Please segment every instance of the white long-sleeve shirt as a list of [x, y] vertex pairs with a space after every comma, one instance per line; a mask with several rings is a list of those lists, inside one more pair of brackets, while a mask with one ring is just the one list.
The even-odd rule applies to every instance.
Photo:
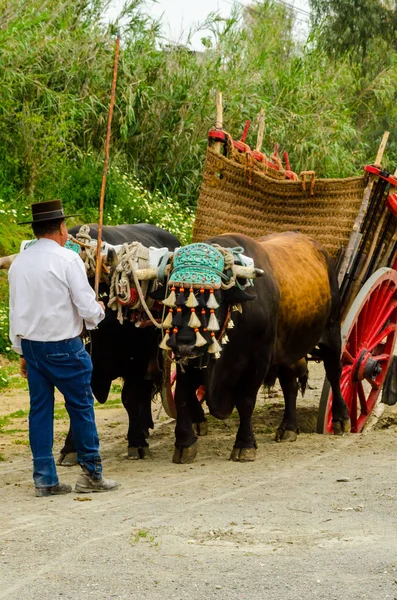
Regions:
[[37, 341], [58, 341], [76, 337], [82, 332], [84, 320], [87, 329], [93, 329], [105, 316], [103, 309], [96, 301], [95, 294], [88, 281], [84, 265], [78, 254], [71, 250], [61, 247], [56, 241], [46, 238], [40, 238], [35, 244], [22, 251], [14, 260], [8, 274], [10, 297], [10, 338], [14, 351], [22, 355], [21, 338]]

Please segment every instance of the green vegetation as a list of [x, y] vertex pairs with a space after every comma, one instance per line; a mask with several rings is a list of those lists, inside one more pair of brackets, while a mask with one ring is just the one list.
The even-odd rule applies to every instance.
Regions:
[[3, 434], [7, 432], [5, 428], [7, 425], [12, 424], [14, 419], [18, 419], [25, 418], [28, 416], [29, 412], [28, 410], [19, 410], [14, 412], [7, 415], [1, 416], [0, 417], [0, 433]]
[[[312, 0], [313, 26], [307, 44], [294, 37], [294, 11], [271, 0], [260, 0], [244, 11], [238, 4], [226, 21], [212, 13], [205, 26], [213, 31], [215, 39], [204, 39], [205, 49], [201, 54], [180, 46], [172, 47], [161, 38], [160, 27], [149, 15], [151, 6], [141, 0], [128, 0], [121, 19], [122, 47], [112, 135], [112, 156], [105, 215], [108, 222], [146, 218], [155, 223], [181, 206], [195, 207], [208, 130], [214, 121], [214, 93], [217, 88], [225, 93], [225, 125], [237, 138], [246, 118], [254, 119], [262, 106], [267, 110], [264, 148], [270, 153], [275, 142], [290, 152], [291, 164], [297, 170], [314, 167], [320, 175], [333, 176], [352, 174], [374, 153], [385, 124], [393, 130], [394, 119], [395, 33], [393, 27], [396, 9], [379, 0], [356, 0], [362, 4], [358, 20], [348, 0]], [[101, 177], [114, 47], [115, 26], [100, 20], [108, 2], [104, 0], [45, 0], [0, 0], [0, 47], [2, 55], [0, 86], [0, 140], [4, 150], [0, 158], [0, 197], [9, 216], [25, 216], [30, 200], [59, 196], [71, 210], [81, 210], [84, 218], [96, 218]], [[363, 55], [372, 67], [362, 75]], [[248, 142], [254, 143], [256, 134], [254, 125]], [[369, 39], [364, 52], [362, 40]]]
[[[147, 221], [168, 229], [186, 243], [190, 238], [205, 152], [207, 131], [214, 123], [216, 89], [224, 92], [224, 126], [238, 139], [246, 119], [253, 120], [247, 142], [256, 145], [256, 117], [263, 106], [267, 112], [263, 148], [269, 155], [277, 142], [281, 152], [288, 149], [293, 170], [315, 169], [318, 176], [339, 177], [359, 173], [366, 162], [374, 159], [383, 130], [391, 131], [385, 166], [393, 170], [397, 161], [397, 108], [395, 86], [397, 71], [397, 9], [395, 0], [311, 0], [312, 20], [308, 40], [300, 40], [295, 33], [294, 11], [287, 6], [271, 0], [261, 0], [244, 9], [237, 4], [226, 21], [213, 13], [204, 25], [215, 34], [203, 40], [204, 50], [198, 53], [181, 46], [170, 46], [161, 36], [160, 24], [150, 18], [150, 4], [141, 0], [128, 0], [119, 23], [107, 24], [102, 18], [108, 0], [0, 0], [0, 145], [0, 255], [17, 252], [21, 239], [31, 236], [29, 228], [15, 225], [29, 214], [30, 202], [56, 197], [62, 198], [67, 211], [80, 213], [79, 222], [96, 221], [102, 170], [116, 26], [121, 26], [122, 42], [116, 101], [112, 131], [111, 156], [105, 206], [105, 224]], [[0, 353], [11, 355], [7, 338], [6, 277], [0, 272]]]
[[155, 541], [155, 537], [149, 533], [149, 531], [145, 529], [142, 529], [134, 531], [130, 539], [130, 543], [132, 544], [136, 544], [140, 542], [146, 542], [149, 546], [154, 547], [158, 547], [159, 543]]

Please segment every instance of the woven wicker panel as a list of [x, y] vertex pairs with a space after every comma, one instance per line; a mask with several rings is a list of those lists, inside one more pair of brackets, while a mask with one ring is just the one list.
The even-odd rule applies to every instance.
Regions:
[[266, 175], [252, 164], [245, 165], [225, 157], [208, 147], [193, 234], [193, 241], [202, 241], [214, 235], [231, 232], [243, 233], [255, 238], [270, 233], [290, 231], [299, 231], [312, 237], [322, 244], [332, 256], [336, 256], [341, 245], [346, 245], [361, 203], [366, 182], [366, 177], [355, 177], [343, 179], [316, 179], [312, 196], [308, 188], [305, 192], [301, 182], [273, 178]]

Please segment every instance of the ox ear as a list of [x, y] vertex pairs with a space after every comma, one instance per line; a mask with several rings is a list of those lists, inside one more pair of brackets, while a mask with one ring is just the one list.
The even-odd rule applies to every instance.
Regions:
[[257, 296], [253, 293], [250, 293], [245, 290], [242, 290], [236, 287], [231, 288], [223, 292], [225, 301], [228, 304], [240, 304], [249, 301], [255, 300]]

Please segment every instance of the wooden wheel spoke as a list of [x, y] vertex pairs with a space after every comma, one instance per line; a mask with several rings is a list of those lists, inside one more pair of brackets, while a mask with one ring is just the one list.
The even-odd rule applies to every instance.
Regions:
[[353, 357], [347, 349], [345, 348], [342, 355], [342, 361], [346, 363], [352, 364], [354, 363], [354, 359]]
[[350, 364], [347, 369], [345, 366], [344, 368], [341, 375], [341, 387], [345, 385], [350, 380], [351, 376], [352, 367]]
[[373, 355], [372, 358], [377, 361], [379, 362], [383, 362], [389, 360], [390, 358], [390, 354], [381, 354], [379, 355]]
[[357, 426], [357, 385], [355, 382], [352, 386], [351, 391], [351, 399], [349, 403], [348, 402], [348, 406], [350, 409], [350, 416], [352, 429], [355, 429]]
[[[344, 342], [342, 350], [342, 370], [340, 378], [340, 388], [348, 409], [352, 427], [351, 432], [361, 432], [368, 418], [375, 406], [390, 362], [394, 344], [397, 337], [397, 272], [391, 269], [381, 269], [370, 276], [354, 299], [342, 325], [342, 338]], [[332, 432], [332, 394], [329, 388], [324, 388], [320, 403], [318, 430]], [[356, 381], [355, 371], [361, 380], [362, 374], [356, 361], [361, 354], [363, 358], [370, 358], [378, 363], [381, 367], [381, 372], [377, 375], [375, 380], [367, 379]]]
[[364, 416], [368, 414], [367, 401], [365, 395], [364, 389], [362, 383], [363, 382], [358, 382], [357, 386], [358, 388], [358, 395], [360, 404], [361, 412]]
[[386, 306], [382, 308], [371, 325], [370, 330], [366, 336], [369, 344], [371, 343], [371, 339], [375, 333], [381, 330], [392, 314], [397, 307], [397, 302], [395, 301]]
[[387, 327], [376, 334], [368, 341], [367, 349], [371, 352], [381, 343], [384, 338], [389, 336], [392, 332], [395, 332], [397, 327], [396, 324], [391, 324], [387, 326]]
[[376, 289], [371, 295], [368, 299], [363, 310], [360, 313], [358, 317], [358, 322], [360, 326], [360, 339], [363, 340], [367, 338], [368, 332], [372, 325], [373, 319], [374, 309], [378, 302], [379, 297], [385, 290], [384, 286], [379, 285]]
[[360, 339], [364, 339], [365, 337], [366, 331], [365, 331], [367, 324], [368, 326], [367, 316], [369, 309], [370, 304], [370, 300], [368, 300], [365, 304], [363, 308], [360, 313], [358, 321], [359, 335]]
[[364, 380], [367, 381], [370, 385], [373, 390], [378, 390], [379, 388], [379, 384], [375, 381], [377, 380], [368, 379]]
[[357, 355], [358, 349], [358, 341], [357, 343], [358, 338], [357, 329], [358, 325], [357, 322], [354, 326], [349, 338], [350, 347], [350, 351], [353, 356]]

